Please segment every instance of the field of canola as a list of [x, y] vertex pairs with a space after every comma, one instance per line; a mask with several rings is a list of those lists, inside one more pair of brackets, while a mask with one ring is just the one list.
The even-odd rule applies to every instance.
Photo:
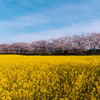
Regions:
[[100, 100], [100, 56], [30, 56], [10, 55], [0, 55], [0, 100]]

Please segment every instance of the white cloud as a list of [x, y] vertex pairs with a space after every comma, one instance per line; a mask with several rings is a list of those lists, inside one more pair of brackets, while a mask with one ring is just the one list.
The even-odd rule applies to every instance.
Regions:
[[[93, 11], [94, 11], [92, 7], [85, 4], [81, 5], [79, 5], [68, 4], [62, 5], [62, 4], [57, 6], [49, 8], [46, 9], [41, 12], [36, 12], [38, 13], [33, 12], [25, 14], [22, 16], [15, 18], [11, 19], [13, 20], [4, 21], [0, 21], [0, 35], [3, 37], [0, 37], [0, 42], [3, 43], [21, 42], [28, 42], [45, 39], [56, 38], [61, 36], [70, 35], [86, 33], [100, 32], [100, 20], [96, 17], [92, 15], [95, 15]], [[47, 24], [51, 24], [51, 25], [55, 24], [55, 28], [58, 23], [60, 27], [61, 22], [67, 24], [68, 21], [68, 25], [64, 26], [65, 25], [61, 25], [62, 27], [58, 29], [57, 28], [53, 29], [49, 29], [49, 28], [44, 31], [38, 30], [42, 32], [38, 32], [36, 33], [33, 31], [27, 33], [29, 34], [27, 34], [24, 32], [27, 27], [34, 26], [32, 27], [36, 26], [35, 27], [39, 26], [44, 28]], [[37, 2], [36, 1], [40, 2], [39, 1], [43, 2], [42, 1], [44, 0], [31, 0], [27, 3], [26, 1], [24, 5], [23, 2], [27, 0], [17, 0], [23, 5], [31, 6], [31, 2], [33, 1]], [[3, 0], [0, 5], [2, 5], [2, 7], [1, 8], [5, 7]], [[14, 34], [14, 33], [18, 33], [19, 34]], [[8, 1], [12, 1], [14, 0], [10, 0]], [[98, 13], [96, 12], [95, 12], [96, 14]], [[94, 20], [92, 19], [95, 18]], [[89, 19], [88, 21], [86, 20]]]
[[38, 33], [34, 33], [24, 34], [24, 33], [20, 35], [12, 36], [10, 37], [0, 38], [1, 42], [5, 43], [20, 42], [30, 42], [40, 40], [47, 39], [47, 40], [52, 38], [56, 38], [67, 35], [71, 35], [80, 34], [85, 33], [83, 34], [96, 32], [99, 33], [100, 31], [100, 21], [98, 21], [96, 22], [85, 23], [73, 24], [69, 26], [66, 26], [62, 28], [58, 29], [49, 30], [42, 32]]
[[17, 27], [18, 28], [27, 26], [31, 26], [34, 25], [32, 26], [45, 23], [49, 21], [44, 15], [37, 13], [32, 13], [34, 14], [25, 15], [27, 16], [22, 16], [18, 18], [16, 18], [10, 21], [0, 21], [0, 26], [5, 26], [10, 28], [11, 27]]
[[[79, 11], [83, 12], [83, 11], [86, 12], [87, 10], [87, 6], [83, 6], [77, 5], [78, 6], [74, 5], [70, 5], [66, 4], [65, 5], [61, 5], [56, 7], [52, 7], [52, 9], [46, 9], [42, 12], [34, 13], [36, 12], [27, 13], [26, 15], [20, 16], [16, 18], [11, 19], [13, 20], [4, 21], [0, 21], [0, 34], [10, 34], [15, 33], [14, 29], [18, 29], [16, 30], [20, 35], [20, 31], [17, 30], [21, 30], [21, 32], [25, 30], [23, 29], [28, 29], [26, 28], [31, 26], [34, 27], [34, 26], [37, 27], [40, 25], [43, 27], [46, 27], [41, 24], [43, 24], [50, 23], [50, 24], [54, 23], [52, 24], [58, 23], [60, 25], [62, 23], [76, 23], [74, 22], [76, 19], [77, 23], [79, 19], [77, 18], [81, 18], [79, 17], [84, 15], [84, 13], [82, 15], [78, 13], [78, 17], [77, 14], [74, 12], [81, 12]], [[29, 3], [33, 1], [37, 1], [35, 0], [30, 0], [30, 2]], [[25, 0], [20, 1], [23, 2], [27, 0]], [[13, 1], [11, 0], [10, 0], [8, 1]], [[42, 3], [43, 0], [41, 0]], [[85, 14], [86, 16], [86, 13]], [[11, 32], [13, 33], [10, 33]]]

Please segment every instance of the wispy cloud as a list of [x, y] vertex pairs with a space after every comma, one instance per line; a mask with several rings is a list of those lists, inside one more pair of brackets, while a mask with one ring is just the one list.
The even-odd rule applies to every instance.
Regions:
[[24, 34], [24, 33], [19, 35], [7, 37], [6, 38], [4, 37], [5, 38], [0, 38], [2, 44], [4, 42], [6, 43], [21, 42], [30, 42], [40, 40], [46, 39], [44, 40], [48, 39], [46, 40], [53, 38], [57, 38], [63, 36], [67, 36], [67, 35], [71, 36], [69, 35], [83, 34], [96, 32], [99, 33], [100, 31], [100, 21], [96, 21], [98, 22], [85, 23], [73, 24], [69, 26], [66, 26], [62, 28], [58, 29], [49, 30], [42, 32], [37, 33], [33, 34], [35, 33]]
[[[11, 20], [4, 21], [0, 21], [0, 31], [7, 30], [7, 31], [11, 29], [15, 28], [19, 30], [19, 29], [23, 29], [24, 31], [24, 28], [31, 26], [36, 27], [39, 25], [42, 25], [42, 27], [45, 27], [46, 25], [46, 22], [48, 25], [48, 23], [53, 25], [54, 27], [56, 23], [60, 25], [62, 23], [68, 24], [68, 23], [72, 24], [72, 21], [74, 24], [76, 20], [78, 22], [76, 23], [81, 22], [77, 20], [82, 16], [84, 15], [81, 14], [77, 17], [76, 13], [80, 12], [81, 10], [84, 11], [82, 10], [86, 11], [83, 9], [87, 9], [84, 7], [77, 6], [71, 5], [63, 5], [65, 6], [56, 7], [56, 9], [53, 8], [53, 9], [44, 10], [44, 12], [34, 13], [35, 12], [30, 13], [17, 17], [16, 17]], [[74, 13], [71, 11], [76, 10], [78, 11], [76, 12], [74, 12]], [[80, 10], [77, 9], [80, 8]], [[43, 24], [44, 24], [45, 24], [44, 26]], [[63, 27], [62, 25], [61, 27]]]
[[0, 15], [1, 13], [0, 20], [0, 43], [7, 42], [25, 41], [29, 42], [37, 40], [47, 39], [54, 38], [66, 35], [81, 34], [83, 33], [100, 32], [100, 28], [99, 30], [100, 24], [100, 14], [98, 9], [100, 9], [99, 5], [100, 1], [99, 0], [93, 1], [95, 0], [89, 0], [86, 2], [85, 3], [86, 0], [80, 0], [80, 2], [72, 0], [54, 0], [59, 2], [55, 2], [52, 0], [47, 2], [46, 0], [1, 0], [0, 3]]

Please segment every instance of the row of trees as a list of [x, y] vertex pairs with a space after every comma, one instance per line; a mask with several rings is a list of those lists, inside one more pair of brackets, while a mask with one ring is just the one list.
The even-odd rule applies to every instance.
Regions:
[[22, 42], [10, 44], [0, 44], [0, 53], [3, 54], [100, 54], [100, 33], [91, 33], [93, 34], [82, 35], [66, 36], [57, 38], [57, 39], [44, 40], [32, 42], [33, 43], [26, 43]]

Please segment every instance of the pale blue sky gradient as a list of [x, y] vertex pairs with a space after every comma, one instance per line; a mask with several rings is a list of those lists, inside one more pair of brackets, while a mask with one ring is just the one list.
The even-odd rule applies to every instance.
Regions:
[[79, 34], [83, 34], [97, 32], [97, 33], [100, 32], [100, 0], [0, 0], [0, 43], [4, 43], [23, 42], [30, 42], [38, 40], [48, 39], [60, 37], [61, 36]]

